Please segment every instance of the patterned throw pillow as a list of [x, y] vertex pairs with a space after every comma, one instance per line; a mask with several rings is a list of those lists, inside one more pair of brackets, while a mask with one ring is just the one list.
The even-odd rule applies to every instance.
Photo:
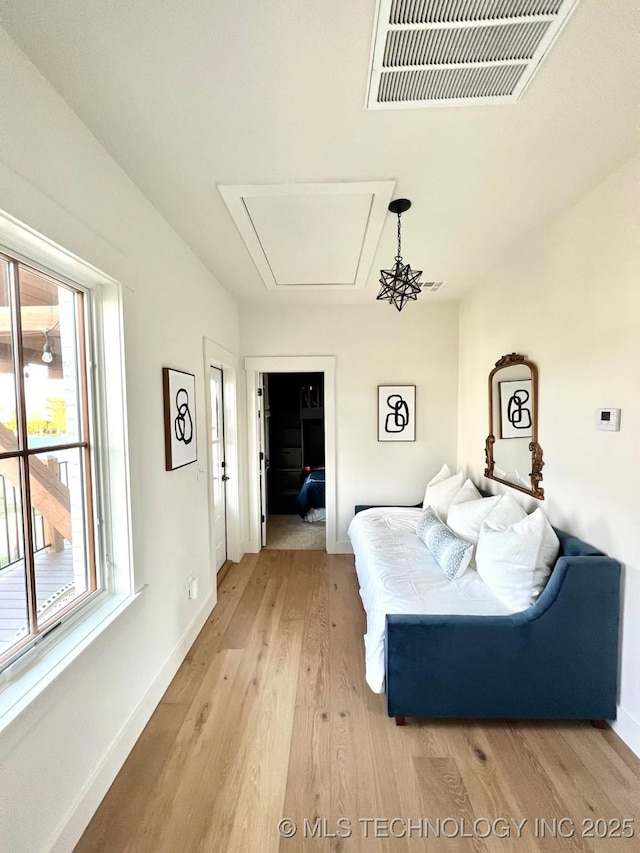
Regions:
[[470, 564], [473, 554], [474, 545], [456, 536], [438, 517], [432, 508], [428, 508], [423, 513], [418, 523], [416, 533], [432, 554], [448, 579], [453, 580], [461, 576]]

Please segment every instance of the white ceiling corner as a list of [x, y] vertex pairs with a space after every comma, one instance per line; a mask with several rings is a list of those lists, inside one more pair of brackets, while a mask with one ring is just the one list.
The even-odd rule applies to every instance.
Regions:
[[218, 189], [268, 290], [327, 291], [364, 289], [378, 243], [389, 204], [395, 185], [395, 180], [379, 181], [271, 185], [219, 185]]

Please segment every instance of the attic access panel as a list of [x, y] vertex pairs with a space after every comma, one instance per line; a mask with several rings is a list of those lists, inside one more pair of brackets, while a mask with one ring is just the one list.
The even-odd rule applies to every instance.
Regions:
[[389, 181], [282, 185], [218, 186], [219, 191], [268, 290], [343, 290], [364, 288], [379, 240], [395, 182]]
[[374, 29], [366, 107], [370, 109], [397, 109], [486, 104], [514, 103], [519, 100], [580, 0], [378, 0]]

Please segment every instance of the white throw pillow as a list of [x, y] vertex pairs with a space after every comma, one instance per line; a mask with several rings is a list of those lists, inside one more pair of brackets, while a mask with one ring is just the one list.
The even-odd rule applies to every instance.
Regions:
[[516, 522], [526, 517], [526, 513], [520, 504], [508, 493], [501, 495], [460, 502], [460, 497], [470, 493], [466, 483], [453, 500], [449, 509], [447, 524], [458, 536], [477, 545], [482, 524], [486, 520], [491, 521], [494, 527], [503, 529]]
[[430, 487], [451, 477], [451, 472], [449, 467], [447, 463], [444, 463], [441, 468], [439, 472], [431, 479], [427, 485], [427, 489]]
[[478, 573], [483, 580], [502, 601], [515, 612], [524, 610], [535, 601], [544, 587], [559, 553], [559, 541], [541, 509], [536, 509], [532, 514], [504, 527], [490, 517], [482, 524], [476, 554], [476, 565]]
[[536, 601], [544, 589], [554, 566], [559, 556], [560, 542], [556, 534], [541, 508], [537, 508], [531, 515], [538, 513], [544, 518], [544, 531], [538, 563], [534, 573], [534, 581], [531, 599], [531, 604]]
[[427, 485], [423, 504], [423, 508], [432, 507], [442, 521], [446, 522], [448, 510], [452, 500], [462, 486], [463, 480], [463, 474], [460, 472], [452, 476], [448, 466], [445, 462], [440, 471]]
[[486, 520], [491, 522], [492, 527], [503, 529], [527, 517], [527, 514], [519, 502], [509, 493], [504, 493], [492, 509]]
[[454, 497], [451, 505], [475, 500], [483, 498], [481, 494], [470, 479], [466, 479], [460, 489]]
[[502, 496], [496, 496], [476, 499], [459, 502], [460, 492], [455, 497], [450, 506], [447, 518], [447, 524], [455, 534], [465, 540], [477, 545], [480, 534], [481, 525], [490, 515], [500, 501]]

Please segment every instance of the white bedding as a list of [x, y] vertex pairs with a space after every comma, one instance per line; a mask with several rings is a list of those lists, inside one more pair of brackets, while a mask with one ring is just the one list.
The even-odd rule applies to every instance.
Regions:
[[458, 579], [450, 582], [426, 547], [416, 536], [416, 526], [421, 514], [422, 509], [377, 508], [363, 511], [355, 516], [348, 530], [356, 559], [355, 564], [360, 586], [360, 593], [367, 616], [367, 632], [365, 636], [366, 680], [371, 689], [378, 694], [384, 692], [385, 667], [384, 662], [385, 618], [387, 614], [501, 615], [513, 612], [499, 600], [484, 583], [475, 570], [469, 569]]

